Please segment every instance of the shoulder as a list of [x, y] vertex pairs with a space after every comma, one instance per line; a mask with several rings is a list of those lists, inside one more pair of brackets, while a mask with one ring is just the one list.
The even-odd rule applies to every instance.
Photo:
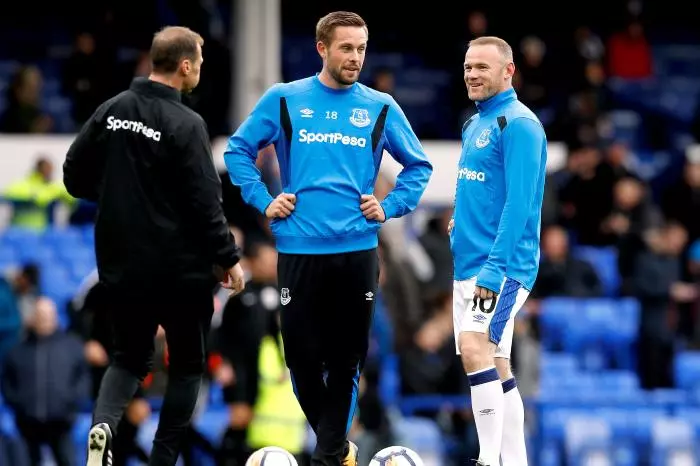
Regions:
[[273, 85], [266, 91], [265, 95], [269, 97], [288, 97], [297, 94], [309, 91], [313, 88], [313, 78], [310, 77], [283, 83], [277, 83]]
[[177, 116], [176, 120], [178, 126], [182, 129], [192, 131], [202, 131], [207, 132], [207, 126], [205, 121], [201, 115], [183, 103], [181, 102], [173, 102], [173, 107]]
[[391, 108], [400, 109], [399, 105], [395, 100], [390, 94], [373, 89], [361, 83], [356, 84], [357, 87], [356, 94], [361, 97], [378, 103], [383, 105], [387, 105]]
[[501, 130], [505, 130], [506, 127], [516, 125], [525, 129], [540, 132], [544, 135], [544, 129], [541, 122], [534, 112], [521, 102], [517, 100], [505, 107], [503, 112], [498, 122], [501, 127]]

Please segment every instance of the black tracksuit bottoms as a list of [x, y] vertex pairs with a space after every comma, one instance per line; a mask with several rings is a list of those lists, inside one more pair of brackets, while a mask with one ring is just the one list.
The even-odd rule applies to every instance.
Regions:
[[147, 290], [119, 289], [110, 289], [108, 304], [113, 326], [114, 350], [112, 363], [103, 377], [93, 414], [93, 423], [107, 423], [114, 434], [125, 409], [141, 382], [152, 368], [154, 349], [154, 340], [159, 324], [164, 328], [169, 352], [168, 384], [160, 413], [158, 425], [148, 466], [174, 466], [177, 461], [182, 443], [188, 430], [200, 389], [205, 367], [206, 343], [214, 308], [213, 299], [213, 287], [203, 284], [177, 283], [170, 287]]
[[317, 444], [310, 463], [314, 466], [339, 466], [347, 450], [347, 437], [357, 405], [360, 375], [365, 361], [378, 284], [379, 268], [376, 249], [345, 253], [317, 255], [279, 253], [278, 262], [278, 279], [281, 301], [281, 326], [286, 362], [289, 367], [296, 397], [317, 437]]

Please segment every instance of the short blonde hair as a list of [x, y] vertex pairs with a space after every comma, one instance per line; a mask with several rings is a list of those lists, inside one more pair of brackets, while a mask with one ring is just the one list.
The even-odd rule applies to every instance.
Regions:
[[469, 42], [468, 47], [483, 45], [495, 45], [506, 62], [513, 62], [513, 52], [511, 46], [504, 40], [498, 37], [492, 36], [483, 36], [472, 40]]

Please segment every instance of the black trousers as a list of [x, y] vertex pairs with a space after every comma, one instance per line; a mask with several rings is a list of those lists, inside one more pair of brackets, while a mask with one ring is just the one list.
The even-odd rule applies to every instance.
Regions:
[[199, 392], [205, 367], [206, 341], [213, 312], [213, 289], [207, 285], [179, 283], [165, 289], [161, 288], [144, 291], [110, 289], [109, 309], [113, 326], [114, 348], [113, 361], [102, 380], [93, 416], [93, 423], [107, 423], [114, 434], [125, 409], [141, 382], [151, 369], [154, 350], [154, 338], [160, 324], [165, 330], [169, 353], [168, 384], [160, 413], [159, 424], [155, 437], [149, 463], [150, 466], [174, 466], [177, 461], [181, 444], [188, 430]]
[[30, 466], [40, 466], [42, 463], [42, 458], [41, 449], [42, 445], [49, 445], [57, 466], [70, 466], [75, 464], [75, 458], [72, 439], [71, 436], [72, 422], [66, 421], [48, 421], [44, 422], [26, 418], [20, 416], [16, 420], [17, 427], [26, 444], [29, 456]]
[[317, 444], [311, 461], [312, 465], [339, 466], [346, 450], [347, 438], [357, 403], [359, 378], [365, 362], [378, 282], [378, 259], [376, 249], [364, 251], [325, 255], [278, 254], [278, 278], [282, 302], [281, 325], [286, 362], [290, 370], [295, 393], [302, 409], [317, 437]]

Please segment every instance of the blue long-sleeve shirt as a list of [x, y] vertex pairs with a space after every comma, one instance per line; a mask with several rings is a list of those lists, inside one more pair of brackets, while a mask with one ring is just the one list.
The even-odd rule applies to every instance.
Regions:
[[261, 179], [255, 164], [258, 150], [273, 143], [280, 167], [283, 192], [296, 194], [295, 209], [289, 217], [272, 219], [271, 226], [279, 252], [303, 254], [327, 254], [371, 249], [377, 246], [379, 222], [365, 219], [360, 208], [362, 194], [372, 194], [384, 149], [403, 166], [393, 190], [381, 203], [386, 219], [403, 216], [415, 209], [426, 187], [432, 171], [432, 166], [403, 112], [390, 96], [357, 83], [347, 89], [338, 90], [324, 86], [316, 76], [288, 83], [274, 85], [263, 95], [247, 118], [230, 138], [224, 157], [232, 183], [240, 187], [243, 199], [263, 214], [273, 199]]
[[514, 89], [508, 89], [477, 105], [478, 113], [465, 123], [462, 133], [462, 149], [458, 170], [453, 229], [450, 238], [454, 258], [455, 280], [464, 280], [477, 276], [477, 285], [499, 293], [505, 277], [515, 280], [528, 289], [532, 289], [538, 272], [540, 251], [539, 247], [541, 215], [547, 155], [547, 143], [544, 129], [534, 113], [518, 100]]

